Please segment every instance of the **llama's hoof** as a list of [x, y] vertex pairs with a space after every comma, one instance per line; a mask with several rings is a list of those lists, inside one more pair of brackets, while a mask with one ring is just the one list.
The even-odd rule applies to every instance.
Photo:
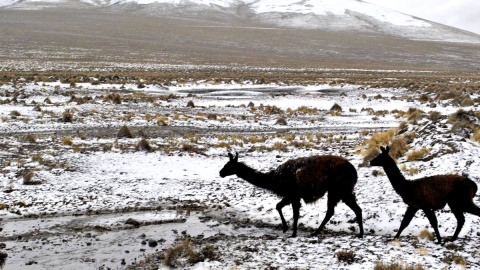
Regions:
[[315, 232], [311, 234], [310, 233], [310, 237], [317, 237], [319, 234], [319, 232]]
[[293, 234], [288, 238], [296, 238], [297, 236], [295, 232], [294, 234]]
[[283, 233], [284, 233], [288, 231], [288, 226], [284, 227], [283, 228]]
[[360, 234], [356, 236], [361, 239], [361, 237], [362, 239], [364, 235], [363, 234]]

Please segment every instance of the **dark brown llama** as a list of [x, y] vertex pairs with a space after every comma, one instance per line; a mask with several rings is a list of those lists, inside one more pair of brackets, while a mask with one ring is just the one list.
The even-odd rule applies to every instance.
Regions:
[[287, 205], [292, 204], [293, 214], [293, 232], [292, 237], [296, 237], [300, 206], [301, 206], [300, 200], [303, 199], [305, 203], [312, 203], [318, 200], [328, 192], [327, 212], [323, 221], [319, 227], [311, 236], [315, 236], [319, 234], [330, 219], [334, 213], [334, 208], [341, 199], [355, 212], [357, 222], [360, 230], [359, 237], [363, 237], [362, 209], [357, 205], [353, 190], [357, 180], [357, 172], [353, 165], [343, 158], [336, 156], [317, 156], [307, 157], [290, 160], [281, 165], [276, 169], [266, 173], [260, 172], [238, 161], [238, 153], [234, 156], [230, 153], [228, 153], [230, 159], [220, 172], [221, 177], [229, 176], [234, 174], [254, 185], [263, 188], [272, 192], [283, 198], [276, 206], [282, 222], [283, 233], [289, 229], [282, 212], [282, 208]]
[[473, 198], [477, 190], [477, 186], [473, 181], [466, 177], [458, 175], [437, 175], [418, 179], [411, 181], [406, 180], [400, 171], [394, 160], [388, 155], [389, 147], [380, 147], [381, 153], [369, 163], [372, 166], [382, 166], [394, 189], [408, 206], [405, 214], [395, 238], [399, 238], [402, 232], [409, 224], [418, 210], [423, 210], [434, 230], [439, 244], [442, 240], [438, 228], [438, 223], [434, 211], [444, 208], [448, 204], [457, 220], [457, 227], [453, 236], [448, 240], [452, 241], [456, 240], [461, 229], [465, 222], [464, 213], [465, 212], [480, 216], [480, 208], [473, 203]]

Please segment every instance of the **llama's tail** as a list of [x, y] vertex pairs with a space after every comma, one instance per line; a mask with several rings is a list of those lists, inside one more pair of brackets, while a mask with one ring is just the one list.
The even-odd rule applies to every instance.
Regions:
[[466, 175], [465, 180], [466, 182], [469, 187], [471, 188], [473, 196], [475, 196], [477, 192], [478, 188], [477, 184], [472, 180], [468, 177]]

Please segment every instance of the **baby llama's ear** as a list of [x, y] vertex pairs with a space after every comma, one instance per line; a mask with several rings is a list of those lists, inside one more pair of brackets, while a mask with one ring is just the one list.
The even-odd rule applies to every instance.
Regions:
[[228, 155], [230, 159], [231, 162], [234, 158], [232, 154], [230, 153], [228, 153]]
[[390, 147], [388, 146], [386, 146], [386, 151], [387, 155], [390, 149]]
[[238, 152], [236, 152], [235, 159], [234, 157], [235, 162], [238, 162]]

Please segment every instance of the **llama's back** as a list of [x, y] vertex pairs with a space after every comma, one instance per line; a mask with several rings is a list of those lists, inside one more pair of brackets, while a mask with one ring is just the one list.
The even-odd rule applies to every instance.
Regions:
[[[469, 201], [475, 196], [478, 188], [475, 182], [466, 177], [458, 175], [438, 175], [434, 176], [426, 177], [412, 181], [412, 183], [415, 187], [410, 190], [415, 191], [410, 194], [415, 200], [416, 207], [420, 208], [441, 209], [448, 203], [452, 202]], [[408, 196], [403, 198], [407, 204], [409, 199]]]
[[302, 198], [307, 203], [315, 201], [322, 197], [328, 191], [343, 192], [347, 192], [351, 193], [357, 180], [357, 172], [353, 165], [347, 160], [342, 157], [327, 155], [315, 156], [301, 158], [290, 160], [281, 165], [276, 171], [279, 178], [287, 188], [286, 192], [295, 193], [295, 195]]

